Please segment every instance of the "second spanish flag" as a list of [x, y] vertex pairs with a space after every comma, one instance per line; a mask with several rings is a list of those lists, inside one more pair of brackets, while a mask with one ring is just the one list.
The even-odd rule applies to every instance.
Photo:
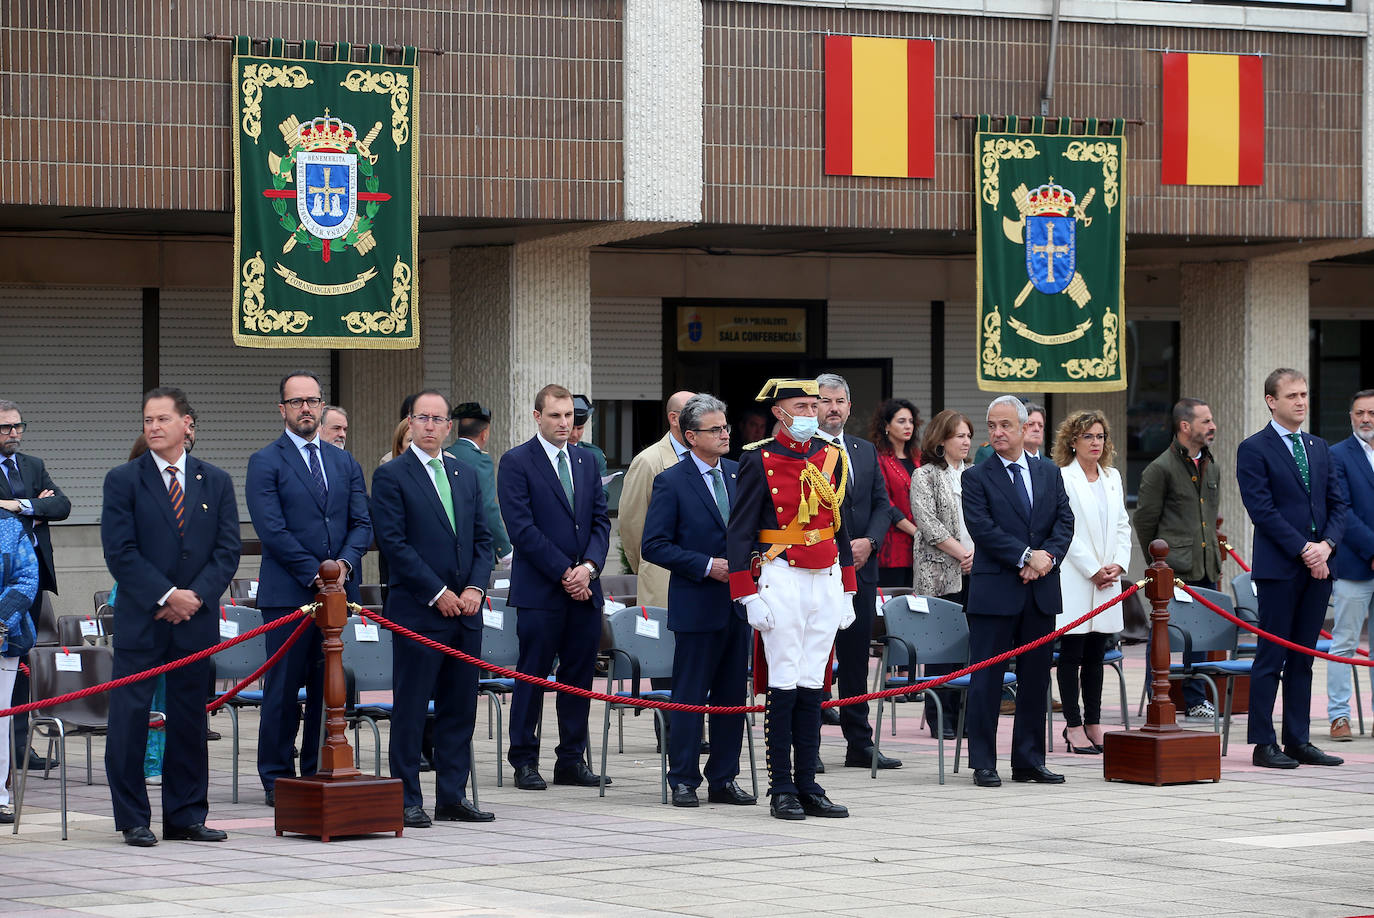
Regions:
[[932, 41], [848, 36], [827, 36], [825, 40], [825, 174], [933, 178], [934, 174], [934, 57]]
[[1161, 182], [1167, 185], [1262, 185], [1264, 169], [1264, 101], [1261, 57], [1254, 55], [1167, 53], [1163, 55], [1162, 157]]

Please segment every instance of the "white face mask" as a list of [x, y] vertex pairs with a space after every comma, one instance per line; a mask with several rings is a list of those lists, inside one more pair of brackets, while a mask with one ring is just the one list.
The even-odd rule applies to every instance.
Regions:
[[819, 424], [817, 417], [793, 416], [784, 409], [779, 408], [789, 419], [787, 429], [790, 436], [795, 440], [802, 443], [808, 442], [817, 432]]

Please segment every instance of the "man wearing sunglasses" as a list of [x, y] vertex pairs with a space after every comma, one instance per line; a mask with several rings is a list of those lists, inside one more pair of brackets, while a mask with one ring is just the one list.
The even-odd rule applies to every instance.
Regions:
[[[324, 559], [338, 560], [344, 568], [348, 600], [359, 602], [357, 573], [373, 536], [362, 469], [351, 454], [321, 439], [319, 424], [324, 403], [318, 376], [308, 371], [294, 371], [280, 381], [278, 407], [285, 428], [281, 436], [249, 458], [246, 480], [246, 503], [262, 548], [257, 603], [265, 622], [273, 621], [312, 601], [319, 587], [318, 570]], [[305, 776], [317, 771], [323, 688], [322, 632], [312, 627], [266, 675], [258, 750], [258, 767], [268, 805], [275, 805], [275, 780], [296, 775], [292, 754], [300, 721], [298, 691], [306, 687], [305, 728], [300, 747], [300, 775]], [[279, 649], [293, 630], [282, 626], [266, 634], [268, 657]]]
[[[37, 622], [43, 591], [58, 593], [49, 522], [68, 519], [71, 509], [70, 501], [51, 479], [42, 460], [19, 451], [27, 428], [18, 405], [11, 401], [0, 400], [0, 508], [15, 514], [19, 519], [38, 559], [39, 589], [30, 611], [33, 621]], [[27, 748], [28, 714], [20, 714], [14, 718], [16, 748]], [[28, 678], [21, 669], [13, 689], [13, 701], [16, 705], [28, 702]], [[43, 769], [48, 762], [35, 752], [30, 752], [29, 770]]]

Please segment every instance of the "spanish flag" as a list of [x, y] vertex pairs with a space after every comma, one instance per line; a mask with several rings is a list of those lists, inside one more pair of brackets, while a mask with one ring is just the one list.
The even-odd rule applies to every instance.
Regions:
[[824, 162], [826, 174], [934, 178], [934, 64], [933, 41], [847, 36], [826, 36], [824, 48], [825, 96], [825, 139]]
[[1264, 168], [1264, 101], [1261, 57], [1254, 55], [1167, 53], [1163, 55], [1162, 158], [1161, 183], [1168, 185], [1263, 185]]

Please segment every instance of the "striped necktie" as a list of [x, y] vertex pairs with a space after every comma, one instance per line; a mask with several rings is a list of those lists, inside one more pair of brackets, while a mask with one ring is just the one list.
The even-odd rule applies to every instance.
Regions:
[[166, 470], [169, 476], [168, 492], [171, 504], [176, 520], [179, 534], [184, 535], [185, 527], [184, 500], [184, 494], [177, 477], [177, 470], [175, 466], [169, 466]]

